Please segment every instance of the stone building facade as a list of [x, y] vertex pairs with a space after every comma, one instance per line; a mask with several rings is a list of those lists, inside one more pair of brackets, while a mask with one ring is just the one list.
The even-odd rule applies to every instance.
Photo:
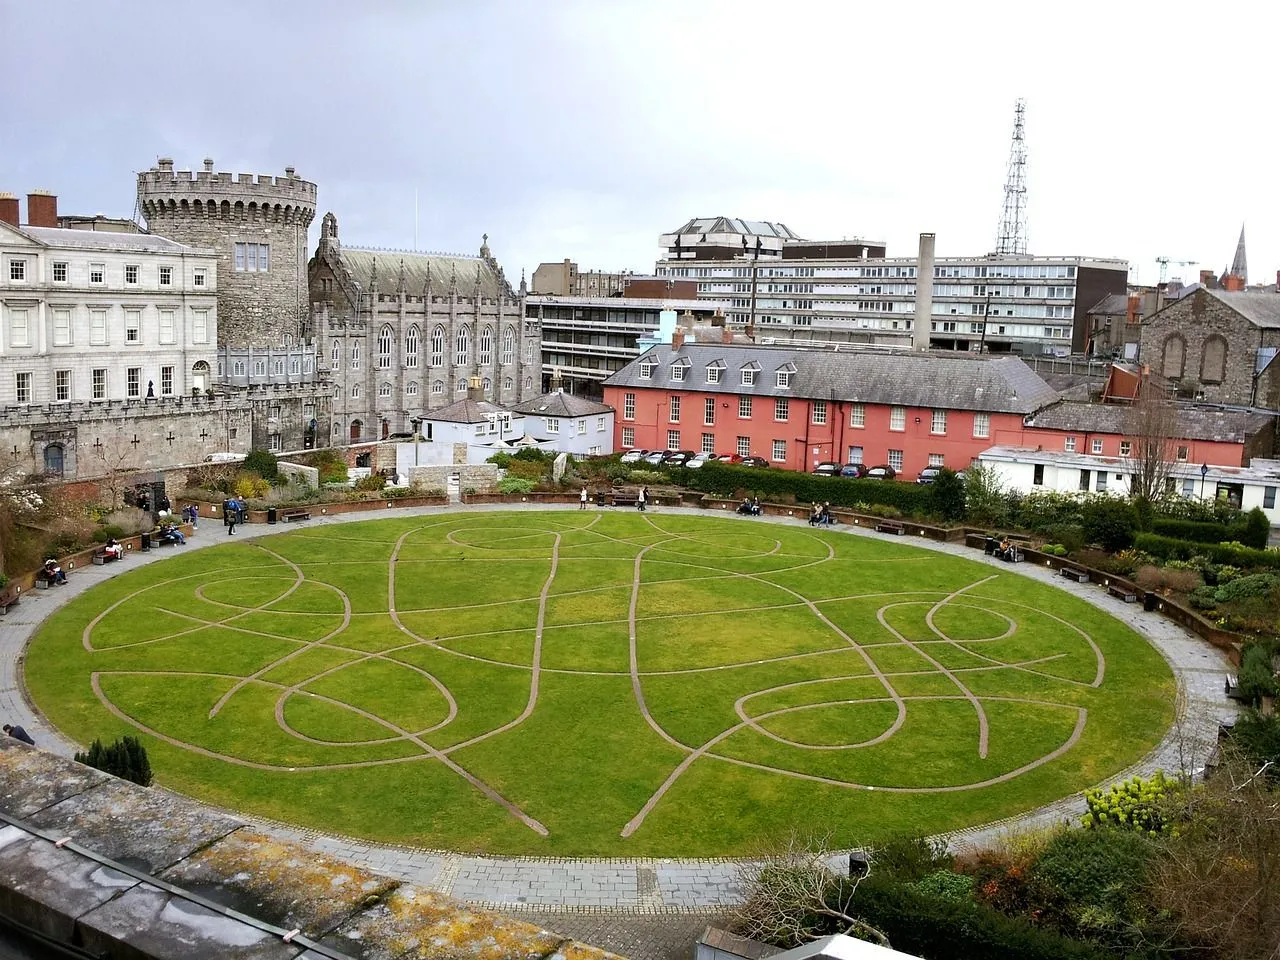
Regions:
[[1280, 404], [1280, 294], [1206, 289], [1200, 288], [1142, 321], [1139, 360], [1181, 395], [1210, 402], [1277, 410]]
[[485, 398], [507, 407], [540, 393], [541, 333], [537, 320], [525, 318], [524, 287], [514, 292], [484, 239], [478, 257], [352, 248], [340, 244], [336, 217], [330, 212], [323, 219], [319, 243], [308, 270], [312, 320], [307, 334], [318, 342], [320, 368], [332, 381], [333, 418], [331, 444], [352, 443], [413, 431], [413, 421], [466, 397], [469, 377], [479, 377]]
[[307, 275], [307, 232], [316, 210], [317, 184], [299, 178], [290, 166], [283, 177], [215, 172], [213, 160], [205, 159], [203, 171], [174, 171], [174, 160], [166, 158], [137, 176], [137, 200], [150, 232], [191, 245], [212, 249], [216, 253], [220, 280], [219, 344], [280, 344], [300, 336], [308, 314]]

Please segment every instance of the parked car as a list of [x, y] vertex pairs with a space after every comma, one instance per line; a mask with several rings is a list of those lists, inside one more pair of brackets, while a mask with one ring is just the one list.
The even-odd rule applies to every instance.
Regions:
[[938, 466], [928, 466], [921, 471], [916, 481], [917, 484], [932, 484], [942, 472], [943, 468]]
[[743, 457], [738, 464], [745, 467], [762, 468], [770, 467], [768, 461], [763, 458], [756, 456]]
[[850, 463], [842, 465], [839, 472], [840, 477], [851, 479], [860, 479], [866, 476], [867, 468], [864, 464], [858, 463]]
[[623, 453], [619, 462], [629, 464], [639, 462], [650, 453], [648, 450], [640, 449], [633, 449]]
[[695, 451], [683, 450], [684, 451], [669, 452], [663, 461], [665, 466], [684, 466], [688, 460], [695, 456]]
[[812, 471], [813, 475], [832, 477], [839, 475], [840, 469], [840, 464], [833, 462], [820, 462]]
[[698, 469], [715, 458], [714, 454], [706, 453], [697, 453], [684, 464], [685, 467], [691, 469]]
[[744, 457], [735, 453], [736, 454], [720, 454], [715, 456], [715, 461], [722, 463], [740, 465]]
[[890, 466], [882, 464], [869, 468], [863, 478], [870, 479], [893, 480], [896, 475], [896, 471]]
[[667, 451], [653, 451], [642, 457], [642, 462], [652, 466], [658, 466], [662, 464], [667, 454]]

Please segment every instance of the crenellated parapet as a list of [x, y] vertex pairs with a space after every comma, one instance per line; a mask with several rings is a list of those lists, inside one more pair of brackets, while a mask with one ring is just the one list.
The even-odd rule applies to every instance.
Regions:
[[293, 167], [287, 167], [284, 176], [259, 174], [214, 172], [212, 160], [206, 160], [201, 171], [174, 171], [172, 159], [163, 158], [151, 169], [138, 174], [138, 203], [153, 232], [164, 233], [165, 221], [198, 219], [309, 226], [316, 213], [317, 185], [298, 177]]

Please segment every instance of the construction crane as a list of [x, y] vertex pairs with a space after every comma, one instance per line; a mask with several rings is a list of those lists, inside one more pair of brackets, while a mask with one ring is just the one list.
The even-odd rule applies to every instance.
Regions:
[[1183, 260], [1172, 258], [1165, 256], [1159, 256], [1154, 259], [1160, 265], [1159, 278], [1159, 283], [1162, 285], [1166, 283], [1169, 263], [1179, 267], [1198, 264], [1199, 261], [1189, 260]]

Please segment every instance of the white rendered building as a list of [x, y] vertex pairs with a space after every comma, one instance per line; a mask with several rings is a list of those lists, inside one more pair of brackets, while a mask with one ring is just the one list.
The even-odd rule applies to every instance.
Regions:
[[556, 451], [567, 453], [575, 457], [605, 455], [613, 453], [613, 444], [615, 411], [610, 406], [564, 392], [557, 387], [550, 392], [515, 405], [514, 412], [524, 417], [525, 431], [534, 437], [550, 441]]

